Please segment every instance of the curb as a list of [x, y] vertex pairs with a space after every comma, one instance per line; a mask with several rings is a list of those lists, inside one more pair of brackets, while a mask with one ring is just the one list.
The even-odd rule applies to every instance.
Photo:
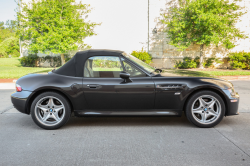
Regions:
[[228, 80], [250, 80], [250, 76], [218, 76], [216, 77]]
[[17, 79], [0, 79], [0, 83], [16, 83]]

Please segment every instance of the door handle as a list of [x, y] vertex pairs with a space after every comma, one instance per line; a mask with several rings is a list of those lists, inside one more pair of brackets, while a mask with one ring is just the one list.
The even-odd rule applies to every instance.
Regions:
[[90, 85], [92, 84], [86, 86], [90, 87], [88, 88], [94, 89], [100, 86], [98, 85], [92, 85], [94, 84]]

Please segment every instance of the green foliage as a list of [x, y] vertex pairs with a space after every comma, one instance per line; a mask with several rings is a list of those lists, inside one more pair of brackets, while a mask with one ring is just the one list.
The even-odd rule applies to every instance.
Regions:
[[37, 1], [33, 0], [29, 3], [22, 3], [22, 13], [17, 13], [18, 19], [20, 22], [20, 28], [18, 32], [28, 49], [34, 53], [38, 53], [38, 51], [45, 53], [49, 52], [62, 54], [66, 52], [72, 50], [83, 49], [88, 46], [82, 41], [85, 37], [94, 35], [93, 29], [98, 24], [89, 22], [85, 20], [85, 19], [90, 11], [89, 5], [83, 4], [81, 2], [77, 3], [73, 0], [41, 0]]
[[209, 58], [206, 58], [204, 64], [203, 62], [203, 66], [207, 68], [211, 68], [212, 67], [213, 68], [214, 67], [214, 63], [223, 63], [220, 59], [213, 57]]
[[236, 3], [241, 0], [178, 0], [178, 5], [172, 6], [168, 9], [168, 13], [162, 14], [162, 23], [167, 25], [165, 30], [167, 33], [169, 39], [170, 37], [170, 41], [168, 44], [172, 45], [176, 47], [180, 50], [184, 50], [188, 48], [191, 44], [196, 44], [200, 45], [200, 52], [201, 62], [203, 65], [203, 47], [208, 45], [213, 44], [217, 46], [221, 45], [228, 49], [235, 47], [234, 40], [248, 37], [242, 32], [238, 29], [235, 26], [241, 16], [246, 13], [241, 12], [242, 7], [241, 7]]
[[175, 66], [177, 68], [183, 69], [196, 68], [197, 67], [197, 63], [190, 57], [184, 57], [183, 62], [181, 61], [176, 61]]
[[250, 53], [243, 52], [239, 52], [237, 53], [230, 53], [229, 56], [229, 62], [232, 68], [235, 69], [250, 69]]
[[134, 51], [130, 54], [137, 58], [148, 64], [150, 64], [152, 61], [152, 56], [146, 52], [146, 51], [142, 49], [141, 51]]
[[39, 57], [35, 54], [31, 54], [27, 56], [23, 56], [20, 60], [21, 66], [26, 67], [36, 67], [37, 65], [37, 64]]
[[[183, 62], [182, 61], [178, 61], [174, 62], [176, 63], [175, 67], [178, 68], [182, 69], [195, 68], [199, 66], [200, 64], [200, 56], [199, 58], [198, 56], [193, 59], [190, 57], [184, 57]], [[214, 62], [217, 63], [223, 63], [217, 58], [212, 57], [210, 58], [206, 58], [204, 59], [204, 63], [202, 65], [207, 68], [214, 67]]]
[[48, 55], [44, 57], [39, 57], [39, 63], [42, 62], [43, 62], [47, 61], [50, 65], [50, 67], [56, 67], [61, 66], [61, 57], [59, 56], [52, 56]]
[[197, 65], [198, 67], [200, 64], [200, 57], [196, 56], [198, 57], [195, 57], [194, 61]]
[[94, 59], [93, 62], [93, 67], [96, 68], [119, 68], [120, 66], [120, 61], [115, 61], [111, 59], [107, 58], [108, 59]]
[[234, 39], [239, 38], [245, 38], [246, 36], [235, 27], [235, 24], [244, 13], [240, 12], [241, 7], [235, 3], [239, 0], [232, 0], [231, 2], [228, 0], [179, 0], [179, 7], [174, 6], [169, 9], [169, 13], [161, 15], [163, 16], [162, 22], [167, 25], [166, 31], [170, 40], [169, 44], [173, 45], [181, 50], [188, 48], [192, 43], [200, 45], [206, 45], [215, 44], [217, 47], [221, 42], [223, 46], [229, 49], [235, 47], [235, 44], [233, 43]]
[[15, 57], [19, 57], [19, 42], [18, 37], [16, 34], [16, 21], [10, 20], [8, 20], [5, 25], [5, 27], [3, 22], [0, 22], [0, 57], [5, 58], [10, 57], [8, 56]]
[[[30, 54], [27, 56], [25, 56], [20, 59], [21, 66], [26, 67], [36, 67], [40, 65], [40, 63], [44, 63], [45, 61], [49, 63], [50, 65], [50, 67], [54, 67], [54, 68], [62, 65], [61, 62], [61, 57], [59, 56], [52, 56], [48, 55], [41, 57], [40, 57], [35, 54]], [[71, 59], [70, 55], [66, 54], [65, 56], [65, 60], [66, 62]]]

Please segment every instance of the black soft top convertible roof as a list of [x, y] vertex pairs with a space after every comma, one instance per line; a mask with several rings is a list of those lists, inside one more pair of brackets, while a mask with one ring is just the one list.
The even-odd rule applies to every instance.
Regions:
[[92, 56], [105, 55], [114, 56], [118, 56], [122, 55], [123, 51], [113, 50], [106, 50], [92, 49], [90, 50], [82, 51], [78, 52], [66, 63], [61, 67], [58, 69], [54, 71], [54, 73], [67, 76], [79, 77], [83, 77], [83, 67], [87, 59]]

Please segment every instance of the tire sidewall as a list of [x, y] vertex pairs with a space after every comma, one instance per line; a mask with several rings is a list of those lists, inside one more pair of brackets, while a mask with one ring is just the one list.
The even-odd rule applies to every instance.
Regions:
[[[220, 123], [223, 118], [225, 114], [225, 104], [221, 96], [216, 93], [212, 91], [201, 91], [196, 93], [189, 98], [187, 103], [185, 112], [187, 117], [190, 122], [199, 127], [204, 128], [208, 128], [213, 127]], [[216, 119], [213, 123], [207, 124], [203, 124], [196, 121], [192, 114], [192, 107], [193, 103], [199, 96], [203, 96], [204, 95], [210, 95], [214, 97], [220, 102], [221, 108], [221, 112], [217, 120]]]
[[[71, 111], [70, 106], [66, 98], [59, 94], [55, 92], [44, 92], [36, 97], [33, 101], [31, 107], [31, 115], [34, 122], [40, 127], [44, 129], [53, 130], [53, 129], [57, 129], [63, 126], [69, 120], [71, 113]], [[38, 101], [42, 98], [46, 97], [47, 96], [51, 96], [55, 97], [59, 99], [63, 102], [65, 109], [65, 115], [61, 121], [57, 124], [53, 126], [47, 126], [41, 123], [40, 123], [35, 114], [35, 107]]]

